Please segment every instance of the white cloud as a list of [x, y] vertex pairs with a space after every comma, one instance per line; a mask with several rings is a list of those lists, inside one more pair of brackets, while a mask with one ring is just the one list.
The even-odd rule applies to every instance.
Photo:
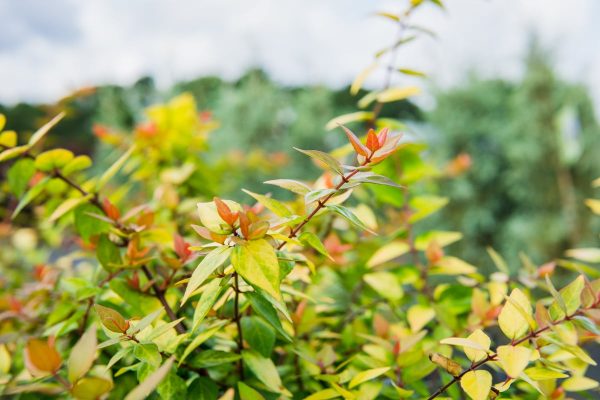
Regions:
[[[0, 29], [0, 102], [52, 101], [79, 86], [109, 82], [128, 84], [145, 74], [152, 74], [163, 87], [177, 80], [211, 73], [234, 79], [251, 66], [262, 66], [277, 80], [287, 84], [322, 83], [337, 86], [346, 84], [372, 60], [372, 54], [394, 38], [395, 29], [371, 14], [384, 8], [393, 11], [401, 5], [399, 1], [293, 0], [175, 0], [169, 1], [147, 0], [58, 0], [51, 2], [20, 0], [15, 2], [0, 2], [0, 12], [4, 17]], [[432, 7], [416, 16], [416, 22], [429, 27], [441, 38], [408, 45], [399, 58], [405, 66], [423, 69], [432, 73], [433, 82], [445, 86], [457, 83], [472, 66], [485, 75], [515, 76], [519, 74], [528, 32], [538, 31], [543, 42], [553, 48], [558, 69], [567, 78], [589, 84], [600, 104], [600, 54], [596, 38], [600, 36], [600, 30], [593, 17], [600, 14], [600, 3], [596, 0], [539, 0], [517, 1], [495, 0], [449, 0], [446, 14]], [[382, 78], [376, 76], [370, 81], [375, 84]]]

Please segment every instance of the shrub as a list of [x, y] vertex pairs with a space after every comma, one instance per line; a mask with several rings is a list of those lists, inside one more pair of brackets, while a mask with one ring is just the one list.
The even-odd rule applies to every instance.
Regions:
[[[448, 200], [428, 193], [434, 181], [467, 169], [469, 160], [460, 159], [439, 170], [421, 156], [426, 146], [400, 138], [399, 123], [378, 117], [385, 102], [400, 101], [419, 89], [387, 86], [369, 94], [358, 105], [373, 108], [337, 118], [337, 122], [365, 121], [370, 128], [362, 139], [342, 125], [349, 144], [331, 153], [299, 149], [325, 171], [314, 183], [280, 178], [265, 183], [293, 193], [290, 202], [248, 191], [249, 205], [213, 196], [222, 177], [203, 157], [207, 136], [217, 125], [197, 113], [192, 98], [185, 95], [148, 111], [147, 122], [138, 126], [132, 136], [103, 128], [96, 133], [122, 153], [111, 166], [96, 175], [87, 173], [93, 161], [64, 149], [40, 150], [47, 133], [63, 118], [61, 113], [26, 140], [9, 131], [0, 133], [0, 162], [11, 161], [4, 187], [20, 200], [7, 208], [15, 222], [5, 227], [13, 244], [1, 255], [6, 278], [1, 302], [0, 387], [4, 396], [68, 396], [80, 399], [113, 398], [139, 399], [149, 396], [168, 399], [383, 398], [461, 397], [460, 389], [475, 400], [504, 396], [565, 398], [565, 392], [590, 390], [598, 385], [584, 374], [595, 362], [580, 345], [596, 339], [600, 288], [597, 271], [585, 263], [598, 262], [598, 248], [574, 249], [567, 255], [580, 260], [562, 264], [583, 273], [559, 291], [552, 286], [553, 264], [537, 266], [523, 256], [523, 267], [514, 273], [499, 254], [491, 252], [499, 271], [485, 277], [473, 265], [447, 254], [447, 247], [461, 238], [460, 232], [419, 230], [420, 222], [443, 207]], [[400, 26], [401, 35], [412, 29], [406, 19], [423, 3], [415, 0], [403, 15], [381, 14]], [[587, 200], [588, 207], [600, 214], [599, 200]], [[351, 89], [356, 94], [366, 74], [362, 73]], [[386, 52], [395, 52], [404, 42], [402, 36]], [[421, 75], [402, 67], [403, 74]], [[391, 75], [394, 65], [382, 67]]]

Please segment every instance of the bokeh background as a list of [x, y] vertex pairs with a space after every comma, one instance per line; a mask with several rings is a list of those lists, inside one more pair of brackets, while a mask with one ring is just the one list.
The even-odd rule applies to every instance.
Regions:
[[[95, 155], [100, 170], [107, 149], [96, 137], [106, 127], [127, 132], [144, 119], [143, 108], [187, 91], [193, 95], [199, 108], [219, 121], [220, 126], [210, 137], [210, 162], [231, 165], [243, 158], [252, 169], [232, 170], [218, 190], [223, 197], [240, 198], [239, 187], [258, 188], [263, 180], [282, 176], [309, 179], [317, 171], [291, 147], [333, 149], [344, 143], [341, 133], [324, 129], [330, 118], [356, 110], [356, 97], [349, 95], [349, 84], [394, 34], [394, 29], [373, 14], [377, 11], [399, 9], [399, 1], [291, 0], [172, 1], [64, 0], [0, 0], [0, 113], [7, 115], [7, 128], [28, 134], [60, 109], [67, 109], [68, 117], [54, 130], [53, 139], [76, 152]], [[453, 179], [440, 182], [435, 191], [450, 198], [450, 204], [429, 223], [465, 233], [465, 239], [451, 248], [453, 253], [479, 266], [492, 264], [484, 248], [493, 246], [513, 265], [524, 251], [539, 265], [563, 254], [565, 249], [595, 244], [599, 228], [582, 201], [594, 195], [590, 182], [600, 176], [600, 129], [597, 118], [600, 107], [600, 32], [600, 1], [590, 0], [557, 1], [449, 0], [444, 11], [432, 6], [418, 15], [415, 23], [432, 33], [425, 39], [404, 46], [399, 63], [428, 73], [423, 95], [385, 107], [382, 115], [405, 120], [411, 137], [428, 144], [427, 158], [441, 166], [460, 156], [468, 156], [471, 168]], [[382, 76], [375, 74], [366, 81], [366, 88], [381, 86]]]

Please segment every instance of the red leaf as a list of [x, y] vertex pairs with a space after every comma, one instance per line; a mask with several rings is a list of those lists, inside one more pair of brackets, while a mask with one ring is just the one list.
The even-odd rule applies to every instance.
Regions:
[[104, 198], [102, 206], [104, 211], [109, 218], [114, 221], [118, 220], [120, 217], [120, 212], [118, 208], [110, 202], [108, 198]]
[[178, 233], [174, 233], [174, 248], [176, 253], [179, 257], [182, 262], [184, 262], [188, 259], [191, 254], [191, 251], [189, 250], [190, 244], [184, 241], [183, 237], [181, 237]]

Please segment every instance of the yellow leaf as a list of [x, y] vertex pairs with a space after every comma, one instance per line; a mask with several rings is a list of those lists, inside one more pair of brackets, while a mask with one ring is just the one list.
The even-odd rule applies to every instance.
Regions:
[[371, 73], [376, 69], [377, 65], [376, 63], [370, 65], [362, 71], [361, 72], [355, 79], [351, 86], [350, 90], [350, 94], [352, 95], [356, 95], [362, 87], [364, 82]]
[[125, 400], [142, 400], [152, 393], [169, 372], [174, 362], [174, 358], [172, 357], [163, 363], [164, 364], [151, 374], [128, 394], [125, 398]]
[[526, 333], [529, 327], [529, 323], [524, 317], [516, 308], [514, 304], [518, 304], [524, 311], [530, 315], [532, 307], [530, 301], [520, 289], [516, 288], [511, 292], [509, 297], [512, 301], [507, 301], [503, 307], [499, 315], [498, 320], [499, 325], [503, 333], [510, 339], [514, 339], [519, 337]]
[[363, 371], [355, 375], [352, 379], [349, 384], [349, 388], [351, 389], [363, 383], [373, 379], [385, 373], [390, 370], [390, 367], [383, 367], [381, 368], [377, 368]]
[[529, 376], [533, 380], [537, 381], [542, 380], [558, 379], [567, 377], [569, 376], [559, 371], [549, 369], [542, 367], [532, 367], [525, 370], [525, 374]]
[[[471, 334], [466, 338], [473, 342], [477, 343], [487, 350], [489, 349], [491, 342], [490, 338], [480, 329], [478, 329]], [[473, 349], [468, 347], [464, 347], [464, 351], [469, 360], [473, 362], [477, 362], [487, 357], [487, 352]]]
[[392, 88], [385, 90], [377, 95], [377, 101], [384, 103], [402, 100], [412, 96], [417, 95], [421, 93], [421, 88], [414, 86], [407, 86], [409, 87], [397, 88]]
[[378, 249], [371, 257], [367, 262], [367, 266], [370, 268], [383, 264], [387, 262], [403, 255], [410, 251], [410, 246], [406, 242], [402, 241], [394, 241]]
[[581, 376], [573, 377], [566, 380], [562, 383], [562, 387], [567, 391], [575, 392], [580, 391], [589, 390], [598, 387], [598, 382], [589, 378]]
[[87, 377], [78, 381], [74, 386], [71, 391], [72, 396], [79, 400], [93, 400], [101, 398], [103, 395], [112, 389], [113, 385], [111, 381], [102, 378], [96, 377]]
[[502, 367], [509, 377], [514, 378], [518, 378], [527, 366], [529, 362], [532, 353], [532, 349], [522, 346], [505, 345], [497, 348], [498, 359]]
[[[11, 366], [12, 359], [10, 353], [9, 353], [5, 344], [0, 344], [0, 375], [3, 374], [8, 374], [9, 371]], [[0, 116], [2, 116], [1, 113]]]
[[416, 332], [420, 331], [423, 327], [435, 317], [435, 311], [431, 308], [426, 306], [420, 305], [415, 305], [410, 307], [407, 313], [407, 318], [412, 331], [412, 332]]
[[476, 341], [471, 340], [463, 338], [451, 337], [452, 338], [447, 338], [440, 341], [440, 344], [442, 344], [465, 347], [479, 351], [486, 352], [490, 348], [483, 345]]
[[461, 387], [472, 400], [486, 400], [490, 391], [492, 383], [492, 376], [488, 371], [482, 370], [477, 371], [470, 371], [465, 374], [460, 381]]
[[268, 293], [276, 299], [281, 301], [280, 284], [280, 269], [275, 249], [264, 239], [246, 241], [242, 244], [235, 247], [231, 255], [231, 262], [235, 270], [249, 283], [263, 290]]
[[96, 333], [96, 327], [93, 323], [81, 337], [72, 349], [68, 361], [68, 376], [70, 381], [74, 382], [87, 373], [91, 367], [96, 357], [97, 344]]

